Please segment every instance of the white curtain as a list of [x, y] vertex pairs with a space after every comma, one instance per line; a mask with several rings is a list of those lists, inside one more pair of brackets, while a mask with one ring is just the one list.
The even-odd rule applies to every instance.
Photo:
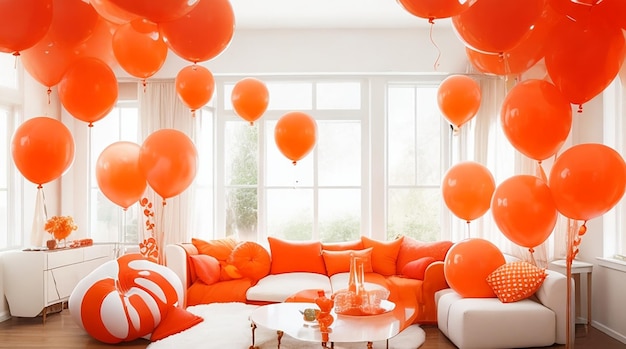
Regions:
[[[539, 169], [544, 167], [537, 162], [523, 155], [512, 146], [502, 131], [499, 120], [501, 107], [507, 93], [515, 85], [515, 79], [480, 75], [476, 77], [480, 84], [482, 96], [480, 109], [476, 116], [466, 125], [462, 126], [455, 138], [453, 148], [455, 162], [471, 160], [476, 161], [484, 165], [491, 171], [497, 186], [511, 176], [521, 174], [537, 175]], [[556, 227], [546, 242], [534, 248], [532, 254], [528, 248], [519, 246], [511, 242], [498, 228], [490, 210], [478, 219], [469, 223], [460, 221], [455, 225], [453, 240], [457, 241], [466, 238], [483, 238], [495, 244], [505, 253], [532, 262], [541, 267], [547, 267], [548, 262], [556, 258], [562, 258], [564, 254], [569, 223], [567, 219], [559, 215]]]
[[[142, 142], [152, 133], [160, 129], [175, 129], [185, 133], [195, 143], [196, 123], [191, 111], [182, 103], [177, 95], [174, 81], [166, 82], [146, 82], [145, 88], [143, 83], [138, 83], [138, 96], [141, 124]], [[163, 262], [165, 246], [174, 243], [190, 241], [191, 237], [192, 217], [194, 198], [193, 182], [190, 187], [178, 195], [164, 200], [150, 188], [146, 192], [146, 196], [153, 205], [155, 232], [160, 252], [159, 262]], [[150, 237], [150, 231], [144, 231], [144, 238]]]

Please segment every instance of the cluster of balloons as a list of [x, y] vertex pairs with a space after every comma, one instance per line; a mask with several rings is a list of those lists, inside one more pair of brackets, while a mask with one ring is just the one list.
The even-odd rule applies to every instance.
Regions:
[[99, 188], [107, 198], [125, 210], [141, 199], [148, 185], [165, 200], [181, 193], [191, 184], [195, 177], [197, 169], [197, 151], [191, 139], [182, 132], [174, 129], [161, 129], [154, 132], [147, 137], [141, 146], [133, 142], [121, 141], [113, 143], [104, 149], [98, 157], [96, 165], [96, 177]]
[[[119, 65], [127, 73], [144, 81], [158, 72], [163, 65], [169, 51], [194, 64], [213, 59], [226, 49], [232, 39], [235, 25], [234, 13], [229, 0], [174, 0], [155, 2], [151, 1], [97, 0], [86, 1], [66, 0], [8, 0], [0, 2], [0, 52], [11, 53], [19, 56], [27, 72], [36, 80], [49, 89], [58, 85], [60, 101], [71, 115], [90, 124], [101, 119], [112, 109], [117, 98], [117, 80], [111, 68]], [[181, 72], [179, 80], [182, 85], [179, 96], [193, 111], [207, 102], [207, 89], [213, 90], [212, 76], [208, 79], [206, 72], [199, 77]]]
[[544, 59], [548, 76], [571, 104], [579, 105], [579, 112], [583, 104], [601, 93], [618, 74], [626, 52], [626, 45], [622, 30], [626, 28], [626, 3], [621, 0], [509, 0], [505, 1], [493, 0], [467, 1], [447, 0], [441, 1], [419, 0], [398, 0], [405, 9], [412, 14], [432, 21], [437, 18], [451, 18], [454, 29], [466, 48], [466, 55], [473, 66], [483, 73], [499, 75], [520, 75]]

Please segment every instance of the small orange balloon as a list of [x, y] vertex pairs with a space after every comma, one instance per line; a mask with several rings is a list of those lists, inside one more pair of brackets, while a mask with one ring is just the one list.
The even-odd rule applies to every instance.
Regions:
[[470, 221], [480, 217], [490, 208], [492, 195], [495, 189], [495, 181], [490, 171], [482, 164], [472, 161], [465, 161], [452, 166], [446, 173], [442, 182], [442, 191], [445, 204], [456, 216], [469, 222]]
[[[150, 30], [148, 25], [141, 25], [147, 20], [139, 19], [119, 26], [114, 33], [112, 40], [112, 45], [114, 56], [121, 67], [132, 76], [145, 79], [155, 74], [163, 65], [166, 59], [168, 51], [168, 47], [160, 34], [156, 25]], [[137, 29], [148, 28], [147, 31], [141, 31]]]
[[231, 99], [235, 112], [242, 118], [248, 121], [252, 124], [261, 117], [268, 107], [269, 99], [269, 93], [265, 83], [260, 80], [253, 78], [244, 78], [236, 83], [231, 94]]
[[315, 146], [317, 139], [317, 125], [314, 119], [306, 113], [300, 112], [289, 112], [281, 117], [278, 121], [275, 128], [275, 141], [278, 148], [283, 154], [295, 164], [309, 153]]
[[494, 244], [484, 239], [476, 238], [470, 238], [456, 243], [451, 247], [446, 255], [444, 262], [444, 275], [449, 286], [464, 298], [489, 298], [496, 297], [491, 287], [486, 280], [491, 273], [506, 262], [503, 254]]
[[179, 71], [175, 80], [176, 90], [179, 97], [184, 104], [193, 111], [200, 109], [210, 101], [214, 92], [215, 82], [212, 74], [206, 67], [194, 64], [185, 67]]
[[464, 75], [451, 75], [442, 81], [438, 89], [437, 95], [438, 106], [444, 117], [455, 127], [459, 128], [474, 117], [478, 111], [481, 103], [481, 89], [477, 82], [473, 79]]
[[99, 156], [96, 165], [96, 177], [99, 188], [107, 198], [125, 210], [133, 204], [140, 200], [144, 193], [147, 186], [146, 178], [142, 173], [139, 167], [139, 163], [140, 145], [132, 142], [123, 141], [113, 143], [105, 148]]

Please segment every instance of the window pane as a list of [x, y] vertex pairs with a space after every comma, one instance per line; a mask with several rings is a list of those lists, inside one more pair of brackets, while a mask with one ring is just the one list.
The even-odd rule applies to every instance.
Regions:
[[9, 145], [11, 137], [9, 125], [9, 115], [8, 111], [0, 106], [0, 154], [3, 154], [0, 158], [0, 190], [7, 190], [8, 183], [7, 179], [8, 173], [9, 159], [11, 158], [9, 152]]
[[322, 121], [318, 123], [318, 140], [317, 144], [318, 158], [319, 184], [322, 186], [343, 186], [347, 185], [356, 186], [360, 186], [361, 180], [361, 137], [360, 122], [332, 122]]
[[273, 189], [267, 190], [267, 231], [269, 235], [291, 240], [309, 240], [313, 239], [313, 190], [305, 189], [292, 189]]
[[416, 162], [415, 149], [416, 136], [415, 132], [416, 126], [416, 120], [415, 116], [416, 102], [415, 91], [413, 87], [390, 87], [388, 90], [388, 145], [387, 161], [388, 167], [389, 185], [410, 185], [415, 183]]
[[316, 104], [316, 108], [322, 110], [326, 109], [345, 110], [356, 110], [361, 108], [361, 84], [358, 82], [332, 82], [328, 83], [316, 83], [316, 95], [317, 99]]
[[255, 241], [257, 236], [257, 221], [258, 207], [257, 188], [231, 188], [227, 190], [226, 197], [226, 236], [236, 236], [241, 240], [250, 240]]
[[213, 137], [214, 131], [214, 115], [209, 108], [198, 110], [196, 117], [198, 134], [195, 141], [198, 152], [198, 171], [195, 180], [195, 205], [193, 231], [196, 232], [195, 236], [199, 238], [210, 239], [214, 239], [214, 211], [215, 213], [214, 200], [214, 141]]
[[311, 110], [313, 105], [312, 98], [312, 84], [308, 82], [271, 82], [267, 84], [269, 95], [269, 101], [268, 110]]
[[17, 68], [16, 70], [17, 57], [10, 54], [6, 54], [2, 53], [0, 56], [0, 86], [10, 88], [17, 89]]
[[255, 185], [258, 180], [258, 125], [251, 126], [248, 122], [235, 121], [233, 122], [226, 122], [225, 129], [225, 183], [228, 185]]
[[274, 132], [276, 121], [268, 121], [266, 124], [265, 142], [266, 150], [266, 170], [267, 176], [266, 180], [268, 186], [284, 186], [288, 187], [309, 186], [313, 186], [313, 153], [310, 153], [294, 165], [291, 160], [287, 158], [281, 153], [276, 145], [274, 137]]
[[319, 192], [319, 222], [320, 240], [324, 242], [338, 242], [354, 240], [359, 238], [361, 230], [360, 224], [361, 220], [361, 191], [358, 189], [321, 189]]
[[410, 236], [422, 241], [435, 241], [439, 239], [442, 198], [440, 188], [432, 189], [414, 188], [412, 189], [389, 189], [388, 208], [387, 240], [389, 240], [400, 234]]
[[437, 87], [424, 86], [417, 88], [417, 111], [416, 115], [417, 123], [416, 151], [417, 159], [417, 183], [421, 185], [439, 185], [441, 180], [440, 160], [441, 158], [441, 131], [442, 118], [436, 103], [437, 99]]

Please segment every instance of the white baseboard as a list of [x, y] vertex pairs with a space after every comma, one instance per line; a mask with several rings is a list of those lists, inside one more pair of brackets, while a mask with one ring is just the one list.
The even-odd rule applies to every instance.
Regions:
[[2, 311], [4, 312], [0, 312], [0, 322], [2, 322], [10, 319], [11, 317], [10, 312], [8, 311]]
[[592, 326], [613, 338], [625, 344], [626, 344], [626, 335], [620, 333], [602, 324], [595, 321], [592, 321]]

